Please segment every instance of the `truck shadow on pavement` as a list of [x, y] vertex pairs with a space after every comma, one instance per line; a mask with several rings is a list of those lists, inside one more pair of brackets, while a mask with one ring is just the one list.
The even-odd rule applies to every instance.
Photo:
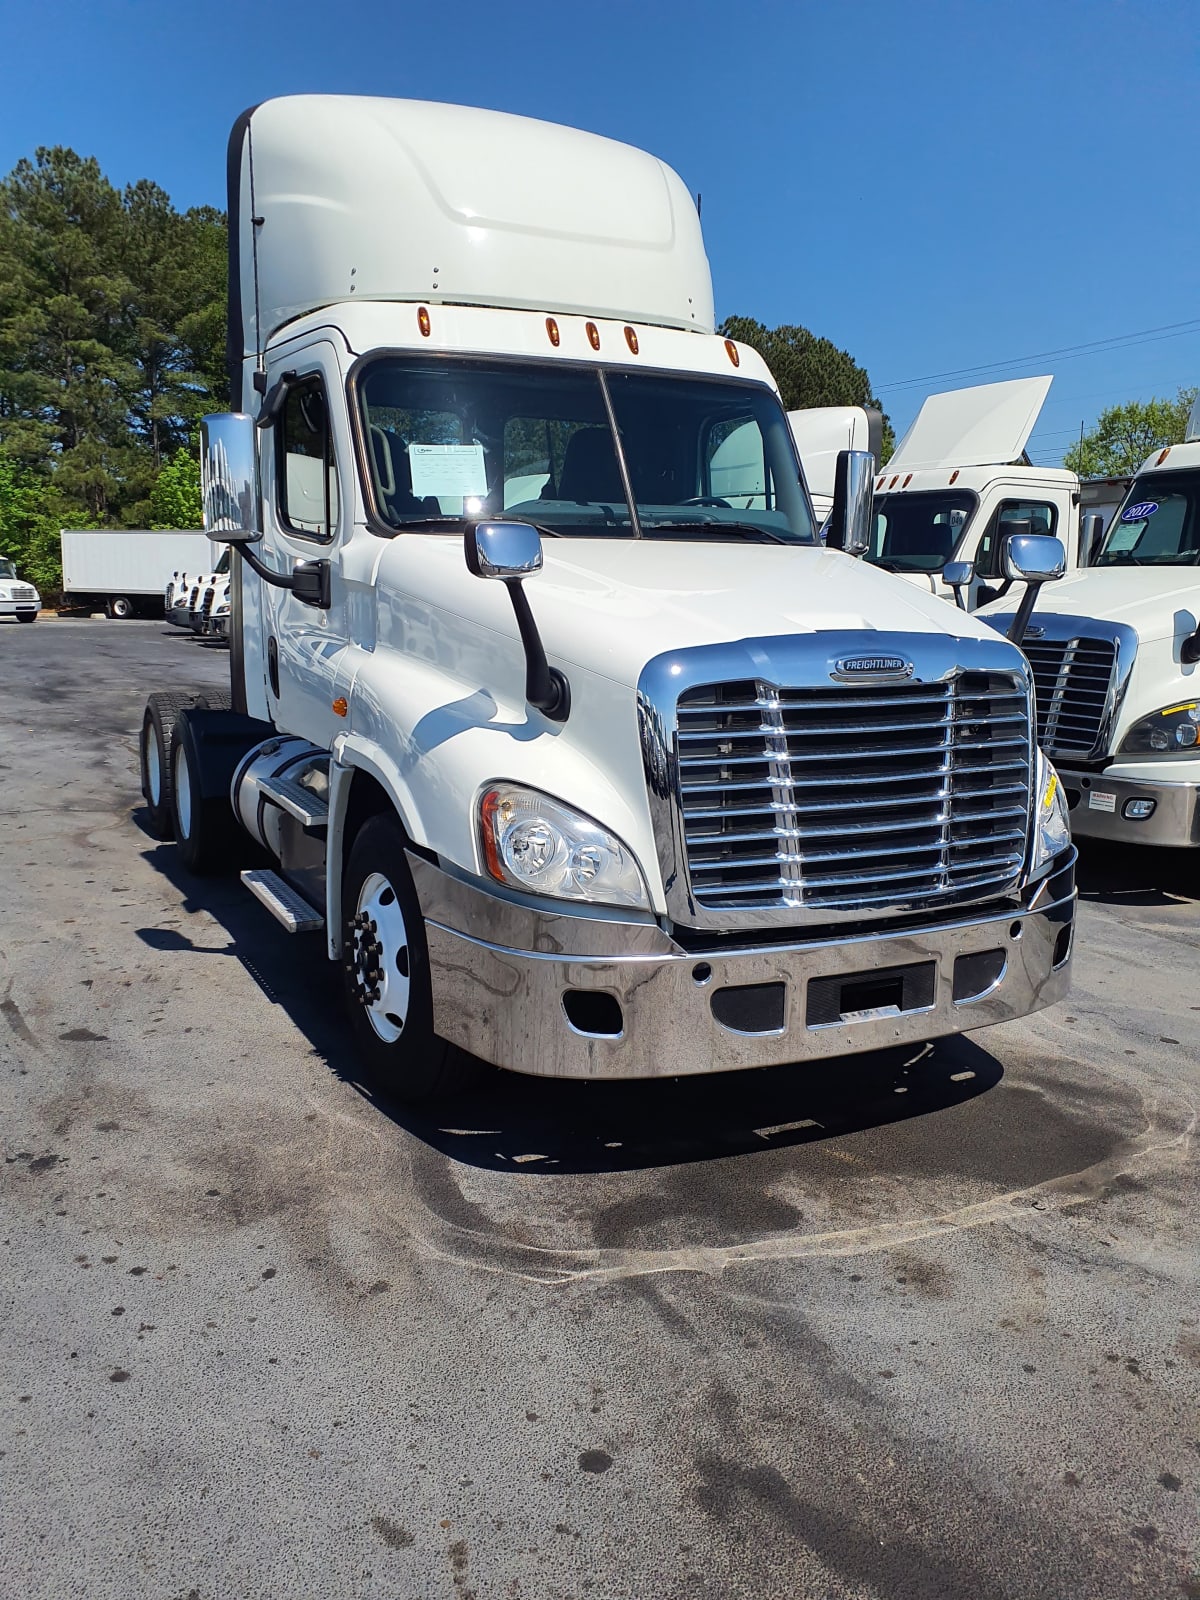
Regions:
[[239, 961], [271, 1003], [279, 1005], [336, 1078], [347, 1083], [400, 1128], [453, 1160], [479, 1167], [523, 1173], [604, 1173], [670, 1166], [809, 1144], [942, 1112], [988, 1093], [1000, 1083], [1004, 1069], [995, 1057], [966, 1036], [824, 1061], [690, 1078], [603, 1082], [556, 1080], [503, 1072], [479, 1063], [476, 1085], [447, 1104], [417, 1108], [401, 1105], [364, 1079], [346, 1028], [335, 966], [326, 959], [321, 937], [289, 937], [232, 877], [197, 879], [183, 872], [172, 846], [156, 842], [146, 857], [182, 895], [184, 912], [206, 911], [231, 940], [227, 947], [199, 945], [178, 928], [140, 927], [136, 935], [148, 948], [161, 953], [183, 952]]
[[1103, 904], [1152, 907], [1185, 906], [1200, 901], [1200, 850], [1157, 848], [1112, 843], [1090, 839], [1076, 840], [1080, 852], [1077, 870], [1077, 881], [1080, 899]]

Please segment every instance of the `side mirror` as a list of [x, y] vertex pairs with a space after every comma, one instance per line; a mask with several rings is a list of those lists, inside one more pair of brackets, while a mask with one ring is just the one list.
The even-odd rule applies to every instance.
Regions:
[[1003, 576], [1011, 581], [1023, 581], [1027, 586], [1008, 634], [1010, 640], [1019, 645], [1025, 634], [1041, 584], [1061, 578], [1066, 571], [1066, 555], [1062, 543], [1056, 538], [1044, 535], [1018, 534], [1011, 537], [1002, 545], [1000, 554]]
[[1080, 539], [1080, 565], [1092, 565], [1098, 553], [1104, 530], [1104, 517], [1099, 513], [1090, 513], [1083, 517]]
[[833, 503], [829, 521], [828, 545], [841, 549], [852, 556], [862, 556], [871, 546], [875, 460], [870, 452], [846, 450], [838, 452]]
[[201, 419], [201, 481], [203, 525], [210, 538], [220, 542], [242, 544], [259, 541], [262, 537], [257, 472], [257, 439], [254, 419], [247, 414], [212, 414]]
[[974, 579], [975, 570], [973, 561], [954, 561], [946, 563], [941, 574], [943, 582], [953, 590], [957, 606], [964, 610], [968, 609], [962, 595], [963, 589], [968, 588]]
[[542, 569], [543, 561], [541, 539], [537, 529], [527, 523], [515, 522], [484, 523], [469, 528], [466, 535], [465, 555], [468, 568], [475, 576], [506, 581], [527, 577]]
[[1066, 572], [1066, 553], [1061, 541], [1048, 535], [1012, 534], [1001, 546], [1001, 568], [1004, 577], [1010, 581], [1022, 581], [1035, 585], [1061, 578]]
[[481, 522], [467, 527], [463, 550], [469, 571], [477, 577], [502, 580], [508, 590], [526, 658], [526, 700], [553, 722], [565, 722], [570, 710], [570, 686], [563, 672], [549, 667], [543, 645], [523, 587], [523, 579], [540, 571], [544, 561], [538, 529], [523, 522]]

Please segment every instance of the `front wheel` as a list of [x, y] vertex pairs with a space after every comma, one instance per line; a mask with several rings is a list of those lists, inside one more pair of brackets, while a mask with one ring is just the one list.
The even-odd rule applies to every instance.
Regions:
[[30, 612], [28, 613], [18, 613], [17, 618], [18, 622], [24, 624], [32, 623], [37, 620], [37, 612]]
[[466, 1088], [475, 1077], [475, 1064], [434, 1033], [431, 976], [422, 915], [407, 863], [403, 831], [391, 814], [379, 814], [366, 820], [351, 846], [344, 874], [342, 896], [343, 980], [351, 1030], [369, 1073], [394, 1097], [413, 1103], [431, 1101]]

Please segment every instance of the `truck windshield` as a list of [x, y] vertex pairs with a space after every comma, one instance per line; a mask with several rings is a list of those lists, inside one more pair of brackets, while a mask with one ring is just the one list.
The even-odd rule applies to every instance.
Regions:
[[951, 560], [977, 504], [977, 497], [969, 491], [884, 494], [876, 498], [873, 536], [866, 560], [894, 572], [938, 572]]
[[1200, 564], [1200, 471], [1156, 472], [1135, 480], [1123, 505], [1106, 530], [1102, 547], [1092, 564], [1096, 566], [1140, 565], [1168, 566]]
[[754, 540], [814, 543], [813, 524], [785, 414], [775, 394], [760, 384], [677, 374], [655, 374], [554, 364], [387, 357], [371, 362], [357, 382], [369, 462], [368, 494], [381, 521], [395, 530], [491, 516], [532, 522], [556, 535]]
[[16, 573], [14, 564], [9, 560], [0, 558], [0, 580], [7, 579], [15, 579]]

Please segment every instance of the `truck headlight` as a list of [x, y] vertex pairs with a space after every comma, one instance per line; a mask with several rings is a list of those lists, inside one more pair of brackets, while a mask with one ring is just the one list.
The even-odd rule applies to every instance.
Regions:
[[1038, 754], [1033, 869], [1035, 873], [1069, 847], [1071, 841], [1068, 806], [1062, 785], [1051, 763], [1039, 750]]
[[650, 908], [649, 897], [639, 865], [627, 846], [593, 820], [533, 789], [500, 784], [485, 791], [480, 802], [480, 822], [483, 857], [489, 873], [500, 882], [529, 893], [625, 907]]
[[1200, 755], [1200, 702], [1193, 701], [1176, 704], [1141, 719], [1129, 730], [1121, 744], [1118, 754], [1136, 759], [1167, 759]]

